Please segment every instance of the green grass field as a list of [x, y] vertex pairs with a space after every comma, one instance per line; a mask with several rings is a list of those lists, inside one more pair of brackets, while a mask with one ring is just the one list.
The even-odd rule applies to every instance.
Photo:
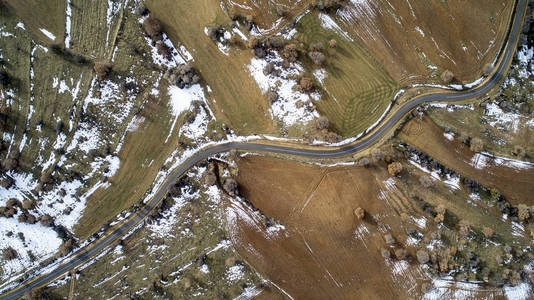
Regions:
[[[315, 104], [320, 113], [326, 115], [336, 130], [346, 137], [355, 135], [363, 131], [378, 120], [392, 100], [398, 90], [399, 86], [369, 54], [355, 42], [348, 41], [340, 34], [322, 27], [317, 12], [312, 11], [300, 20], [296, 27], [298, 31], [298, 38], [307, 46], [313, 43], [321, 42], [326, 48], [329, 40], [333, 39], [337, 40], [337, 46], [327, 58], [326, 69], [328, 76], [324, 81], [324, 94], [327, 96]], [[310, 70], [315, 67], [311, 61], [306, 56], [305, 63]]]

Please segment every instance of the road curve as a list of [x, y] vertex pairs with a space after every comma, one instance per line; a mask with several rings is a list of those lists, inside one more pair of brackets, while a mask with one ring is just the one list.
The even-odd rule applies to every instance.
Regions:
[[99, 240], [89, 245], [87, 250], [79, 252], [70, 260], [59, 265], [49, 273], [37, 277], [0, 296], [0, 300], [10, 300], [20, 298], [27, 292], [44, 285], [58, 278], [67, 272], [80, 266], [140, 223], [159, 203], [171, 185], [197, 163], [206, 159], [218, 153], [226, 152], [233, 149], [256, 152], [267, 152], [317, 158], [333, 158], [355, 153], [371, 145], [380, 139], [383, 135], [403, 118], [406, 114], [419, 105], [439, 101], [455, 102], [469, 99], [484, 95], [494, 88], [506, 73], [508, 65], [514, 55], [521, 28], [523, 16], [527, 7], [528, 0], [517, 0], [514, 18], [504, 50], [500, 53], [502, 58], [497, 70], [493, 73], [492, 77], [481, 86], [469, 90], [458, 92], [447, 92], [423, 95], [416, 98], [402, 107], [366, 139], [344, 147], [330, 150], [320, 149], [300, 149], [287, 146], [281, 146], [252, 143], [230, 143], [218, 145], [205, 150], [201, 150], [186, 161], [167, 177], [165, 182], [153, 197], [149, 203], [134, 216], [110, 234]]

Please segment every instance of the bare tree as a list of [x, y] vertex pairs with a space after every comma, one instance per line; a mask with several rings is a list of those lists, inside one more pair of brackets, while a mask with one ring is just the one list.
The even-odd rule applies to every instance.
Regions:
[[281, 54], [283, 58], [290, 62], [296, 62], [298, 58], [298, 50], [297, 46], [293, 43], [289, 43], [291, 44], [287, 44], [282, 51]]
[[400, 248], [395, 250], [395, 255], [397, 259], [402, 260], [406, 259], [408, 256], [408, 254], [406, 250], [402, 248]]
[[323, 116], [322, 116], [317, 119], [316, 118], [315, 125], [316, 129], [320, 130], [327, 129], [329, 126], [329, 121], [327, 117]]
[[109, 73], [111, 70], [111, 65], [107, 62], [103, 60], [96, 60], [94, 64], [94, 69], [96, 73], [100, 80], [104, 79]]
[[162, 39], [162, 27], [161, 22], [157, 19], [151, 16], [149, 16], [143, 23], [143, 28], [145, 31], [153, 40], [158, 41]]
[[524, 204], [520, 204], [517, 206], [518, 212], [518, 218], [522, 221], [524, 221], [530, 218], [531, 214], [530, 210], [528, 206]]
[[395, 176], [402, 172], [403, 168], [402, 164], [399, 162], [394, 162], [388, 165], [388, 171], [390, 175]]
[[359, 165], [367, 168], [369, 166], [370, 162], [368, 158], [365, 157], [361, 159], [360, 158]]
[[231, 178], [229, 178], [224, 181], [223, 188], [229, 195], [234, 196], [238, 194], [238, 185], [235, 179]]
[[326, 56], [322, 53], [318, 51], [312, 51], [308, 53], [309, 58], [315, 63], [313, 64], [319, 65], [317, 66], [322, 66], [326, 60]]
[[365, 210], [363, 208], [359, 207], [355, 209], [354, 212], [355, 215], [358, 220], [362, 220], [365, 216]]
[[3, 259], [6, 260], [12, 260], [18, 257], [19, 255], [17, 251], [13, 248], [12, 247], [8, 247], [8, 248], [3, 249]]
[[381, 161], [385, 159], [385, 154], [379, 149], [377, 148], [373, 150], [371, 154], [372, 158], [372, 159], [375, 163]]
[[460, 233], [466, 235], [468, 235], [470, 231], [471, 227], [469, 221], [465, 220], [461, 220], [458, 224]]
[[493, 237], [494, 233], [493, 229], [492, 229], [488, 227], [484, 227], [482, 231], [485, 237], [488, 238], [488, 239]]
[[447, 84], [451, 82], [452, 81], [454, 77], [453, 73], [449, 70], [445, 70], [441, 75], [441, 78], [443, 82]]
[[430, 258], [428, 252], [424, 250], [418, 250], [416, 254], [417, 259], [420, 264], [425, 264], [429, 262]]
[[311, 78], [307, 77], [303, 77], [300, 81], [300, 85], [303, 91], [307, 92], [311, 92], [313, 88], [313, 82]]
[[471, 151], [475, 152], [479, 152], [483, 151], [484, 147], [483, 141], [479, 138], [473, 138], [470, 143], [470, 147]]
[[52, 226], [54, 221], [52, 217], [49, 215], [47, 214], [40, 217], [40, 221], [41, 225], [45, 226], [46, 227], [50, 227]]

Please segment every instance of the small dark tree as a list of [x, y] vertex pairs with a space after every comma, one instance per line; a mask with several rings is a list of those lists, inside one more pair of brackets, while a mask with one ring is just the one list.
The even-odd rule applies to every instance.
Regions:
[[59, 120], [56, 125], [56, 134], [60, 134], [62, 132], [64, 125], [63, 121], [61, 120]]
[[513, 155], [518, 157], [520, 158], [524, 158], [526, 156], [526, 152], [523, 147], [519, 146], [520, 145], [515, 145], [513, 150], [512, 153]]
[[5, 70], [1, 70], [0, 73], [0, 86], [5, 87], [7, 87], [8, 86], [10, 82], [10, 78], [8, 74]]

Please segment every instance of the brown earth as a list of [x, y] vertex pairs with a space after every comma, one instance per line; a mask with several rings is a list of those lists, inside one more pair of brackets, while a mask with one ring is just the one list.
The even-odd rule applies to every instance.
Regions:
[[[242, 194], [266, 215], [278, 220], [285, 228], [278, 231], [267, 229], [249, 208], [234, 200], [227, 209], [228, 225], [233, 240], [240, 254], [260, 272], [286, 292], [296, 299], [358, 298], [363, 299], [377, 298], [388, 299], [397, 297], [406, 298], [414, 293], [409, 288], [418, 284], [417, 278], [424, 278], [424, 274], [417, 264], [383, 259], [380, 254], [380, 247], [386, 247], [383, 237], [384, 232], [391, 232], [400, 242], [404, 234], [399, 216], [401, 211], [417, 215], [402, 193], [393, 186], [389, 190], [385, 187], [388, 174], [383, 167], [378, 168], [348, 167], [330, 168], [300, 164], [266, 157], [248, 156], [239, 163], [240, 174], [238, 178]], [[353, 209], [363, 207], [368, 212], [363, 222], [355, 220]]]
[[[420, 212], [402, 191], [406, 191], [407, 185], [418, 185], [408, 169], [401, 179], [389, 177], [384, 163], [367, 168], [354, 166], [328, 167], [302, 164], [268, 157], [248, 155], [238, 163], [240, 191], [247, 200], [264, 215], [271, 217], [285, 227], [267, 227], [257, 211], [237, 200], [230, 200], [226, 208], [227, 228], [239, 254], [259, 272], [279, 288], [282, 294], [289, 295], [294, 299], [417, 299], [421, 297], [421, 284], [432, 281], [414, 259], [416, 248], [408, 245], [405, 230], [409, 228], [418, 228], [424, 235], [436, 229], [435, 223]], [[476, 288], [468, 293], [474, 299], [502, 296], [502, 290]], [[391, 233], [397, 242], [389, 248], [392, 254], [391, 260], [381, 257], [381, 248], [388, 248], [384, 240], [385, 233]], [[408, 261], [400, 261], [394, 258], [394, 249], [407, 248], [409, 256]], [[439, 293], [452, 295], [464, 288], [452, 284], [439, 289]], [[358, 206], [366, 210], [363, 222], [356, 219], [353, 212]], [[451, 204], [446, 207], [455, 212], [470, 209], [464, 206]], [[500, 220], [493, 213], [480, 211], [493, 219]], [[420, 226], [420, 220], [424, 220], [427, 225]]]
[[[484, 64], [493, 62], [505, 39], [515, 1], [487, 0], [466, 1], [462, 0], [435, 1], [385, 0], [378, 1], [364, 0], [362, 1], [342, 1], [343, 7], [333, 16], [336, 21], [386, 69], [391, 77], [403, 85], [433, 81], [440, 81], [439, 76], [444, 70], [451, 70], [458, 81], [470, 81], [480, 76]], [[226, 0], [227, 7], [255, 17], [255, 22], [262, 28], [268, 29], [265, 34], [269, 35], [286, 24], [276, 13], [276, 7], [286, 7], [286, 0], [269, 1], [263, 0]], [[289, 16], [297, 15], [302, 10], [301, 6], [308, 5], [311, 1], [303, 1], [289, 10]]]
[[[468, 148], [470, 147], [462, 143], [456, 138], [452, 141], [448, 140], [444, 135], [444, 131], [429, 118], [425, 117], [422, 121], [414, 119], [407, 123], [402, 130], [399, 137], [423, 152], [429, 153], [432, 157], [448, 167], [467, 177], [472, 178], [488, 188], [495, 188], [509, 201], [515, 205], [522, 203], [529, 205], [534, 205], [534, 198], [530, 195], [534, 195], [534, 186], [531, 184], [534, 177], [534, 166], [522, 169], [496, 163], [494, 159], [485, 155], [482, 159]], [[487, 160], [485, 166], [479, 169], [473, 166], [481, 163], [481, 159]]]
[[487, 0], [470, 1], [460, 0], [435, 1], [391, 0], [374, 1], [365, 0], [363, 1], [349, 1], [343, 10], [338, 11], [336, 18], [348, 32], [368, 49], [393, 78], [402, 84], [424, 83], [433, 78], [439, 81], [438, 75], [446, 69], [451, 70], [458, 81], [470, 81], [482, 75], [482, 66], [487, 63], [492, 63], [506, 36], [511, 14], [515, 1]]

